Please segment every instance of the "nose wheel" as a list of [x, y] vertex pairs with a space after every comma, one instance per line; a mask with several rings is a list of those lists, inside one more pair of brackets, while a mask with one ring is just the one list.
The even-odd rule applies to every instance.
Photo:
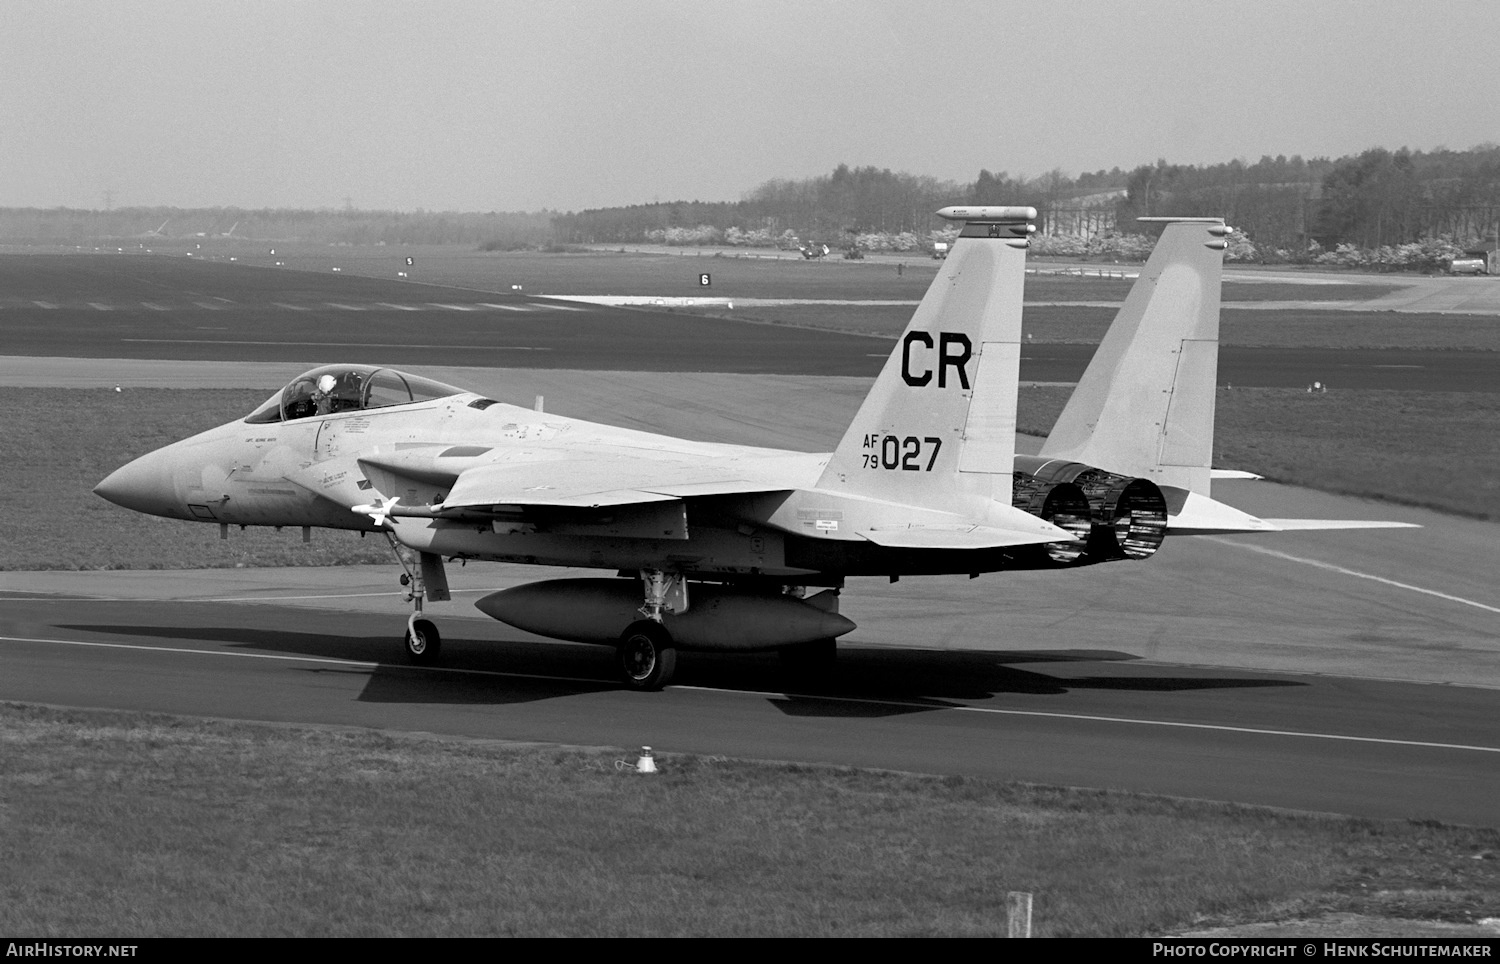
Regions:
[[404, 641], [404, 646], [407, 659], [411, 662], [420, 665], [432, 665], [438, 662], [441, 649], [441, 635], [435, 623], [428, 619], [420, 617], [420, 609], [409, 618]]

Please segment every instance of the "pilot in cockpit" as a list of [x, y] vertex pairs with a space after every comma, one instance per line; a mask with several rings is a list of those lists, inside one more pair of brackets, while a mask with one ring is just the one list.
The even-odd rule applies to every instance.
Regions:
[[351, 369], [337, 373], [325, 373], [318, 378], [312, 397], [318, 416], [339, 412], [360, 410], [363, 406], [364, 377], [360, 371]]
[[245, 419], [254, 424], [283, 420], [290, 421], [317, 416], [402, 405], [412, 402], [448, 397], [459, 393], [460, 389], [427, 379], [412, 376], [392, 370], [361, 366], [336, 367], [328, 366], [298, 376], [277, 396]]
[[333, 374], [324, 374], [318, 379], [315, 390], [312, 395], [316, 408], [316, 414], [324, 415], [336, 410], [337, 398], [333, 395], [338, 381]]

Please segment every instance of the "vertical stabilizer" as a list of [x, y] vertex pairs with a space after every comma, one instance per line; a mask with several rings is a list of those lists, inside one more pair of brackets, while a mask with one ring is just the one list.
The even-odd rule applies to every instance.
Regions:
[[1146, 218], [1166, 224], [1159, 241], [1040, 452], [1041, 457], [1075, 461], [1208, 496], [1213, 438], [1223, 252], [1229, 230], [1219, 218]]
[[1027, 207], [950, 207], [938, 212], [943, 218], [965, 222], [962, 231], [817, 484], [819, 489], [946, 510], [957, 510], [977, 499], [1010, 502], [1025, 256], [1037, 211]]

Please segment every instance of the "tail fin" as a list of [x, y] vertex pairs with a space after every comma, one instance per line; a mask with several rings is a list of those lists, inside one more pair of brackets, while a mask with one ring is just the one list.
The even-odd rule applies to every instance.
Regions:
[[1025, 251], [1037, 211], [1028, 207], [948, 207], [937, 213], [946, 219], [965, 222], [963, 229], [818, 482], [818, 489], [956, 512], [977, 497], [1009, 503], [1014, 444]]
[[1079, 462], [1207, 496], [1210, 491], [1223, 252], [1228, 229], [1220, 218], [1143, 218], [1167, 223], [1164, 232], [1039, 454], [1043, 457]]

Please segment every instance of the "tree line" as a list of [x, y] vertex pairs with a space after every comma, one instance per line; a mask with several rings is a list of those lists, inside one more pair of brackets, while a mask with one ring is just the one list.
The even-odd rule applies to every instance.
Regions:
[[805, 179], [767, 181], [736, 202], [672, 202], [594, 209], [554, 217], [556, 240], [566, 243], [629, 243], [785, 245], [794, 238], [832, 244], [908, 250], [907, 236], [927, 246], [952, 234], [932, 212], [953, 203], [1035, 206], [1038, 214], [1039, 247], [1065, 252], [1141, 247], [1117, 240], [1138, 234], [1149, 239], [1157, 230], [1134, 220], [1143, 216], [1222, 216], [1242, 234], [1242, 259], [1351, 263], [1327, 257], [1341, 248], [1372, 252], [1365, 260], [1406, 264], [1410, 257], [1382, 258], [1375, 253], [1425, 245], [1455, 252], [1495, 237], [1500, 227], [1500, 147], [1486, 144], [1466, 151], [1371, 150], [1337, 159], [1267, 156], [1252, 164], [1239, 160], [1209, 165], [1152, 164], [1072, 176], [1058, 169], [1030, 178], [981, 170], [973, 182], [959, 183], [869, 167], [838, 166], [832, 173]]
[[[104, 241], [139, 243], [226, 237], [242, 240], [291, 240], [353, 245], [446, 244], [456, 243], [495, 248], [532, 248], [552, 243], [555, 212], [459, 212], [205, 208], [157, 207], [124, 208], [100, 211], [63, 208], [0, 208], [0, 240], [71, 245]], [[161, 237], [149, 234], [161, 229]]]
[[837, 249], [923, 252], [955, 232], [932, 212], [951, 204], [1026, 205], [1038, 208], [1037, 253], [1133, 259], [1150, 248], [1155, 229], [1134, 220], [1139, 217], [1220, 216], [1237, 229], [1229, 254], [1231, 259], [1434, 267], [1500, 232], [1500, 146], [1486, 144], [1464, 151], [1370, 150], [1336, 159], [1281, 156], [1205, 165], [1152, 164], [1071, 175], [1057, 168], [1033, 178], [982, 169], [971, 183], [841, 164], [826, 176], [768, 180], [734, 202], [674, 201], [567, 212], [426, 212], [157, 207], [104, 210], [0, 208], [0, 240], [66, 244], [105, 239], [147, 240], [164, 221], [166, 238], [221, 237], [355, 244], [470, 244], [489, 250], [579, 244], [654, 243], [767, 247], [818, 241]]

